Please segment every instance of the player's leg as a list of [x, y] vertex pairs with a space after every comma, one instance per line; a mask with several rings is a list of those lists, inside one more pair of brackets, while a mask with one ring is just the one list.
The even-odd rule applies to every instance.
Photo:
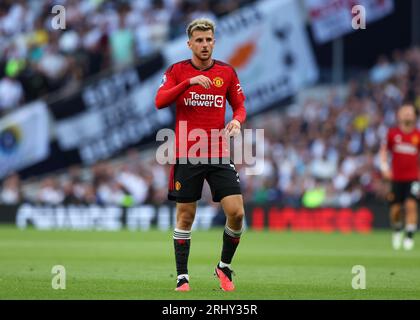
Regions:
[[239, 176], [236, 171], [233, 163], [227, 164], [213, 165], [206, 178], [208, 180], [213, 196], [214, 202], [220, 202], [226, 216], [226, 222], [223, 234], [223, 241], [221, 257], [220, 261], [216, 267], [215, 272], [219, 279], [221, 288], [226, 291], [231, 291], [235, 289], [232, 280], [232, 272], [231, 263], [241, 237], [243, 228], [244, 210], [243, 199], [241, 193], [239, 181]]
[[198, 165], [193, 165], [189, 163], [183, 164], [177, 163], [173, 168], [170, 177], [169, 186], [168, 199], [176, 201], [176, 226], [174, 232], [173, 238], [177, 271], [177, 291], [189, 291], [189, 279], [187, 267], [191, 241], [191, 227], [194, 220], [196, 209], [196, 201], [200, 199], [205, 175], [205, 167]]
[[404, 249], [407, 250], [411, 250], [414, 246], [414, 234], [417, 228], [418, 215], [417, 200], [412, 197], [408, 197], [405, 203], [405, 238], [403, 244]]
[[401, 188], [401, 184], [393, 182], [391, 188], [391, 193], [389, 194], [390, 210], [389, 215], [390, 213], [390, 223], [392, 230], [392, 245], [395, 250], [400, 250], [403, 240], [403, 224], [402, 213], [403, 193]]
[[176, 225], [173, 236], [175, 255], [177, 274], [177, 291], [189, 291], [188, 261], [191, 241], [191, 229], [194, 219], [196, 211], [196, 201], [191, 203], [176, 203]]
[[231, 263], [234, 255], [239, 244], [243, 229], [244, 209], [242, 195], [231, 195], [223, 198], [221, 202], [222, 207], [226, 216], [226, 222], [223, 234], [223, 241], [221, 258], [215, 270], [216, 274], [220, 281], [221, 288], [225, 291], [233, 291], [235, 288], [232, 279], [232, 270]]
[[243, 229], [244, 209], [243, 200], [242, 195], [231, 195], [225, 197], [221, 200], [221, 204], [223, 209], [226, 216], [226, 223], [223, 235], [223, 245], [221, 257], [221, 260], [219, 264], [222, 267], [230, 266], [237, 247], [239, 244]]
[[392, 245], [395, 250], [399, 250], [401, 247], [403, 239], [403, 232], [402, 209], [402, 205], [399, 203], [393, 203], [390, 207], [390, 219], [392, 231]]

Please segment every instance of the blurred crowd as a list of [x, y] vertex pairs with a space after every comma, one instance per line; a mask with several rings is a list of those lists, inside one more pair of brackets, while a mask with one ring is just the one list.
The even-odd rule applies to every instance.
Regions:
[[396, 124], [396, 110], [404, 102], [412, 102], [420, 112], [420, 48], [413, 48], [405, 51], [395, 50], [391, 57], [382, 56], [368, 73], [350, 81], [345, 95], [340, 95], [332, 89], [328, 95], [321, 99], [308, 98], [301, 106], [294, 106], [285, 114], [265, 114], [255, 127], [265, 128], [266, 151], [265, 174], [260, 177], [242, 175], [245, 179], [246, 197], [258, 202], [279, 201], [289, 205], [297, 205], [302, 204], [308, 207], [315, 207], [320, 205], [346, 207], [374, 198], [385, 199], [390, 185], [381, 177], [378, 152], [381, 144], [385, 141], [388, 128]]
[[[233, 0], [229, 1], [219, 0], [1, 0], [0, 5], [0, 116], [24, 103], [57, 91], [71, 91], [87, 78], [109, 68], [116, 68], [130, 64], [159, 50], [164, 43], [184, 33], [188, 22], [195, 18], [204, 16], [216, 19], [254, 0]], [[52, 8], [56, 5], [61, 5], [65, 7], [65, 29], [55, 29], [64, 19], [59, 20], [59, 11], [52, 13]]]
[[35, 203], [56, 205], [63, 204], [92, 204], [128, 206], [144, 203], [158, 203], [163, 201], [166, 196], [165, 190], [167, 183], [168, 168], [159, 165], [151, 158], [145, 159], [135, 150], [130, 150], [125, 158], [115, 161], [100, 162], [88, 168], [83, 168], [79, 166], [73, 166], [63, 173], [46, 177], [36, 183], [36, 187], [25, 188], [16, 174], [12, 175], [5, 180], [0, 195], [0, 203], [14, 204], [24, 201]]
[[[248, 121], [245, 127], [265, 129], [265, 154], [262, 174], [252, 176], [245, 173], [245, 165], [237, 165], [241, 180], [245, 200], [263, 203], [272, 201], [286, 205], [311, 207], [324, 206], [348, 207], [372, 198], [385, 199], [389, 184], [380, 176], [378, 152], [389, 127], [395, 125], [397, 108], [405, 101], [411, 100], [420, 111], [420, 48], [411, 48], [403, 51], [396, 50], [391, 57], [380, 57], [371, 70], [346, 84], [344, 95], [332, 87], [320, 98], [311, 97], [286, 109], [271, 111]], [[13, 175], [4, 180], [0, 193], [0, 202], [11, 204], [26, 201], [56, 205], [64, 203], [87, 204], [92, 203], [128, 206], [144, 203], [160, 204], [166, 201], [169, 166], [162, 166], [156, 163], [154, 150], [134, 150], [128, 151], [124, 157], [96, 164], [89, 168], [73, 167], [62, 174], [50, 175], [35, 183], [36, 187], [25, 188], [17, 175]], [[205, 183], [202, 202], [211, 204], [211, 192]], [[255, 144], [258, 149], [262, 144]]]

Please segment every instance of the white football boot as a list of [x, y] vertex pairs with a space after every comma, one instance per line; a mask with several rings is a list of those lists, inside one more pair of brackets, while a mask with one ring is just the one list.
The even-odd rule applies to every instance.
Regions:
[[414, 239], [410, 238], [405, 238], [403, 242], [403, 246], [404, 250], [409, 251], [413, 249], [414, 245]]
[[392, 237], [392, 246], [394, 250], [398, 250], [400, 249], [402, 244], [403, 244], [403, 232], [401, 231], [395, 231], [397, 232], [393, 232]]

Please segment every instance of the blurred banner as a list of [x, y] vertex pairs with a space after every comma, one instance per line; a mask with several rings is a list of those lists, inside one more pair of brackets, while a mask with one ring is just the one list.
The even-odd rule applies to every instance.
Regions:
[[157, 130], [171, 125], [174, 121], [172, 113], [169, 108], [157, 113], [155, 109], [154, 95], [160, 83], [163, 60], [161, 56], [157, 55], [145, 63], [107, 75], [101, 77], [83, 87], [81, 91], [50, 104], [49, 107], [55, 118], [55, 127], [57, 140], [62, 151], [78, 150], [82, 163], [90, 164], [102, 159], [106, 159], [127, 148], [143, 142], [147, 138], [154, 137]]
[[49, 128], [49, 118], [46, 103], [38, 101], [22, 107], [18, 110], [0, 119], [0, 179], [11, 173], [25, 168], [43, 160], [49, 156], [49, 139], [50, 135]]
[[[316, 81], [319, 73], [304, 28], [304, 21], [296, 0], [270, 0], [259, 2], [241, 9], [217, 21], [216, 32], [216, 42], [214, 52], [214, 57], [233, 66], [236, 70], [247, 98], [246, 107], [248, 115], [252, 115], [269, 107], [273, 104], [293, 95], [301, 88]], [[169, 44], [163, 51], [169, 65], [189, 58], [191, 53], [186, 43], [188, 38], [184, 37]]]
[[[14, 206], [0, 206], [0, 223], [15, 223], [17, 227], [24, 229], [32, 226], [40, 230], [64, 229], [77, 230], [119, 230], [123, 229], [136, 230], [147, 230], [154, 228], [165, 231], [173, 229], [176, 219], [176, 212], [174, 204], [162, 205], [144, 205], [126, 208], [118, 207], [103, 207], [96, 205], [68, 205], [56, 206], [23, 204]], [[389, 228], [388, 216], [384, 213], [388, 210], [386, 201], [370, 201], [361, 205], [350, 208], [319, 208], [315, 209], [284, 207], [279, 204], [271, 203], [261, 204], [245, 203], [246, 227], [255, 230], [320, 232], [367, 233], [375, 229]], [[199, 205], [194, 223], [192, 228], [204, 230], [217, 226], [221, 227], [225, 225], [225, 215], [219, 206], [207, 206]]]
[[348, 33], [355, 31], [352, 27], [352, 18], [357, 15], [352, 13], [352, 8], [356, 5], [362, 5], [366, 10], [366, 23], [374, 22], [392, 13], [394, 9], [394, 5], [393, 0], [361, 0], [357, 1], [351, 0], [305, 0], [305, 4], [307, 9], [309, 18], [311, 22], [313, 34], [316, 42], [321, 44], [342, 36]]

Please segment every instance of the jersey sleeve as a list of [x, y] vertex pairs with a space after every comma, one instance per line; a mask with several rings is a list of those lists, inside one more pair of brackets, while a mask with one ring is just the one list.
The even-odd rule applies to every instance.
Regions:
[[167, 69], [163, 76], [161, 84], [157, 92], [155, 100], [155, 104], [158, 110], [159, 109], [166, 107], [175, 102], [179, 95], [183, 93], [190, 85], [189, 78], [180, 83], [177, 83], [174, 64], [172, 66]]
[[393, 140], [392, 135], [391, 129], [389, 130], [388, 130], [386, 138], [386, 144], [387, 150], [391, 151], [392, 149]]
[[417, 129], [416, 132], [416, 145], [419, 152], [420, 150], [420, 130]]
[[236, 72], [232, 67], [232, 75], [229, 87], [228, 88], [227, 99], [232, 108], [233, 112], [233, 119], [237, 120], [241, 123], [245, 122], [246, 118], [246, 110], [244, 104], [246, 99], [244, 94], [238, 77]]

